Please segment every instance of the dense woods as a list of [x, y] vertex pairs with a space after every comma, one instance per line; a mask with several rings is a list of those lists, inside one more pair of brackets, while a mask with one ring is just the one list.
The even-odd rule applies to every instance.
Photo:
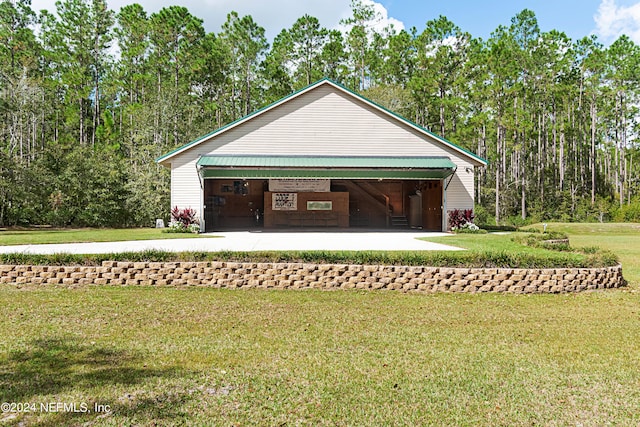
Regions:
[[515, 223], [555, 219], [585, 221], [640, 220], [640, 162], [639, 143], [640, 47], [624, 35], [606, 48], [593, 36], [573, 41], [560, 31], [540, 32], [534, 12], [525, 9], [485, 40], [474, 37], [443, 16], [426, 22], [424, 28], [375, 30], [381, 17], [359, 0], [352, 1], [352, 17], [341, 22], [340, 30], [325, 28], [315, 17], [304, 15], [269, 42], [262, 27], [250, 17], [230, 12], [219, 33], [206, 33], [202, 20], [180, 6], [171, 6], [151, 14], [135, 3], [112, 12], [104, 0], [60, 0], [54, 12], [33, 13], [29, 0], [2, 0], [0, 4], [0, 225], [52, 224], [59, 226], [145, 226], [169, 214], [169, 172], [155, 163], [156, 157], [326, 76], [489, 160], [489, 167], [477, 171], [476, 209], [480, 222]]

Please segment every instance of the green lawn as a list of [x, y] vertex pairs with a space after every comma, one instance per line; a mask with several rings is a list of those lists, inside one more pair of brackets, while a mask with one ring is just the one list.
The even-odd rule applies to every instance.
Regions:
[[[83, 287], [76, 289], [0, 286], [0, 402], [35, 402], [36, 413], [0, 413], [0, 425], [161, 425], [436, 425], [441, 426], [640, 425], [640, 335], [638, 255], [640, 234], [632, 225], [595, 232], [558, 223], [568, 231], [573, 245], [598, 245], [618, 252], [631, 285], [628, 289], [565, 295], [522, 295], [404, 294], [395, 292], [220, 290], [203, 288]], [[111, 413], [42, 412], [39, 404], [53, 402], [81, 405], [109, 405]], [[449, 237], [473, 240], [477, 235]]]
[[[595, 223], [583, 223], [579, 224], [565, 223], [550, 223], [547, 228], [550, 231], [560, 231], [569, 234], [571, 245], [576, 246], [597, 246], [611, 251], [617, 254], [623, 266], [623, 273], [625, 277], [636, 289], [640, 289], [640, 224], [634, 223], [607, 223], [603, 224]], [[542, 229], [542, 225], [537, 224], [536, 227]]]
[[[640, 224], [630, 223], [607, 223], [603, 224], [597, 223], [549, 223], [546, 230], [566, 233], [569, 237], [571, 246], [576, 247], [591, 247], [595, 246], [615, 253], [619, 258], [623, 266], [623, 274], [633, 288], [640, 288]], [[511, 238], [519, 233], [490, 233], [488, 234], [463, 234], [434, 238], [424, 239], [439, 243], [448, 244], [472, 250], [489, 250], [525, 253], [549, 253], [545, 250], [527, 247], [514, 242]], [[526, 228], [532, 228], [542, 230], [543, 224], [537, 224]]]
[[490, 233], [486, 234], [458, 234], [440, 237], [436, 237], [420, 238], [423, 240], [445, 244], [472, 250], [485, 251], [502, 251], [524, 253], [542, 255], [546, 255], [557, 252], [535, 247], [529, 247], [513, 241], [512, 237], [517, 234], [511, 233]]
[[60, 413], [1, 414], [0, 420], [48, 426], [80, 424], [93, 421], [97, 425], [205, 425], [606, 425], [637, 425], [640, 420], [640, 342], [633, 338], [640, 334], [638, 295], [621, 291], [568, 295], [515, 296], [511, 295], [410, 295], [391, 292], [309, 292], [93, 287], [75, 290], [53, 289], [21, 290], [5, 286], [0, 292], [3, 315], [0, 320], [0, 402], [65, 402], [110, 405], [111, 415]]
[[12, 230], [0, 231], [0, 246], [11, 245], [62, 243], [97, 242], [139, 240], [167, 239], [184, 238], [203, 237], [197, 234], [187, 233], [163, 233], [161, 229], [149, 228], [117, 229], [99, 229], [88, 228], [84, 229], [52, 229], [30, 230]]

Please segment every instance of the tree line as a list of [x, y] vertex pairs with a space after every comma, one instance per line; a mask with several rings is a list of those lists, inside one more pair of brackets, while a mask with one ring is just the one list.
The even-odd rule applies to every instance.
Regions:
[[230, 12], [219, 33], [206, 33], [202, 20], [181, 6], [170, 6], [150, 15], [140, 4], [130, 4], [115, 12], [102, 0], [59, 0], [54, 13], [32, 11], [29, 0], [2, 0], [0, 4], [0, 225], [52, 224], [59, 226], [146, 226], [169, 213], [169, 172], [155, 163], [156, 157], [326, 76], [428, 129], [489, 160], [488, 168], [477, 170], [476, 212], [481, 222], [512, 223], [557, 219], [571, 221], [640, 220], [639, 133], [640, 49], [628, 36], [622, 36], [606, 48], [593, 35], [574, 41], [561, 31], [541, 32], [533, 12], [525, 9], [484, 39], [474, 37], [443, 16], [427, 21], [423, 29], [379, 28], [382, 19], [368, 3], [353, 0], [351, 17], [341, 22], [340, 30], [324, 28], [315, 17], [304, 15], [268, 43], [264, 29], [250, 17]]

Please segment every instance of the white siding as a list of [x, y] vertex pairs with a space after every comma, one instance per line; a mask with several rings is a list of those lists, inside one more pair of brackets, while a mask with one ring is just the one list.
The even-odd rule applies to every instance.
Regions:
[[202, 223], [201, 206], [201, 201], [202, 191], [200, 181], [196, 167], [197, 157], [195, 157], [188, 152], [182, 155], [173, 159], [171, 165], [171, 207], [177, 206], [180, 208], [185, 208], [189, 207], [198, 211], [198, 215]]
[[[456, 172], [452, 178], [447, 178], [444, 183], [446, 190], [445, 204], [443, 213], [445, 217], [445, 229], [448, 229], [448, 211], [456, 209], [460, 209], [465, 210], [474, 208], [474, 178], [473, 165], [458, 158], [452, 159], [457, 167]], [[448, 188], [446, 183], [449, 183]]]
[[[472, 209], [474, 204], [474, 178], [473, 167], [471, 164], [455, 159], [454, 161], [457, 166], [456, 172], [448, 186], [447, 191], [447, 210], [458, 209]], [[467, 172], [467, 168], [469, 168], [469, 172]]]
[[362, 101], [328, 85], [324, 85], [289, 101], [246, 122], [192, 148], [184, 154], [195, 151], [202, 155], [210, 153], [215, 150], [217, 154], [314, 155], [370, 155], [374, 156], [411, 155], [460, 156], [458, 152], [418, 132], [400, 121], [372, 108]]
[[298, 96], [237, 126], [219, 134], [171, 158], [172, 176], [172, 206], [200, 208], [201, 189], [196, 169], [196, 163], [199, 156], [213, 153], [220, 154], [286, 155], [357, 155], [380, 156], [447, 156], [459, 167], [447, 190], [446, 210], [473, 208], [474, 185], [472, 173], [468, 173], [465, 169], [474, 166], [469, 158], [456, 150], [418, 131], [402, 121], [377, 110], [361, 100], [330, 85], [326, 84]]

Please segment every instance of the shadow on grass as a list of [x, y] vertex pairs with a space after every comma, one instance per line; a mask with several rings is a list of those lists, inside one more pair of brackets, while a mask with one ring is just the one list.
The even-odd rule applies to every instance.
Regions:
[[[189, 373], [174, 367], [159, 369], [146, 368], [141, 355], [125, 350], [110, 348], [66, 337], [33, 340], [26, 349], [12, 352], [4, 358], [0, 357], [0, 402], [36, 402], [39, 410], [26, 414], [15, 414], [16, 420], [30, 420], [29, 425], [62, 425], [88, 420], [104, 414], [93, 413], [94, 404], [108, 405], [112, 414], [130, 418], [140, 416], [145, 419], [166, 420], [184, 416], [180, 407], [191, 397], [186, 393], [173, 393], [164, 397], [162, 391], [153, 394], [153, 398], [135, 399], [135, 389], [144, 388], [149, 379], [164, 380], [178, 378]], [[78, 408], [82, 402], [86, 403], [90, 411], [59, 411], [47, 414], [39, 409], [41, 403], [58, 402], [75, 403]], [[103, 397], [90, 396], [96, 390], [103, 390]], [[76, 397], [70, 398], [59, 398], [66, 395]], [[2, 414], [6, 421], [8, 414]], [[123, 396], [114, 396], [120, 392]]]

